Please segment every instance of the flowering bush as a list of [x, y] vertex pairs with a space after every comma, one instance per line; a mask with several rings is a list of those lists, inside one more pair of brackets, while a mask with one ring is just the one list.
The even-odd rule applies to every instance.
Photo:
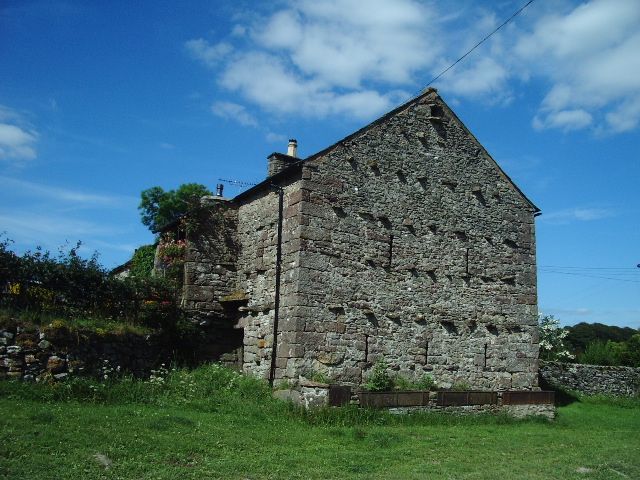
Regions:
[[570, 353], [564, 343], [564, 340], [567, 336], [569, 332], [565, 329], [560, 327], [560, 322], [551, 315], [540, 315], [538, 325], [540, 337], [539, 348], [540, 346], [540, 357], [542, 360], [565, 361], [574, 359], [574, 355]]
[[176, 240], [164, 235], [159, 244], [159, 257], [165, 266], [171, 266], [183, 262], [186, 250], [186, 240]]

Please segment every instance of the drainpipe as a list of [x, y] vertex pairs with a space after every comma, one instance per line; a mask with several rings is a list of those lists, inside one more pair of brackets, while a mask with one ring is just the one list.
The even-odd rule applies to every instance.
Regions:
[[278, 192], [278, 216], [277, 239], [276, 261], [275, 268], [275, 289], [274, 312], [273, 335], [271, 359], [269, 378], [269, 385], [273, 388], [276, 367], [277, 343], [279, 315], [280, 297], [281, 270], [282, 250], [283, 205], [284, 199], [284, 191], [282, 187], [273, 184], [270, 186]]

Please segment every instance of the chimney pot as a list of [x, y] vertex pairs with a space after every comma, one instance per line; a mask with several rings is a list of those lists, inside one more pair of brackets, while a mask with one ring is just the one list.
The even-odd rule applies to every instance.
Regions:
[[297, 140], [295, 139], [290, 139], [288, 145], [287, 155], [292, 157], [296, 157], [297, 159]]

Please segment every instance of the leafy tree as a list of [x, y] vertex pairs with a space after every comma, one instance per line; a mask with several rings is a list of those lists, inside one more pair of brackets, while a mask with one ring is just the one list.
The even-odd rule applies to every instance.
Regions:
[[597, 341], [606, 342], [610, 340], [614, 342], [624, 342], [629, 340], [633, 335], [638, 333], [638, 330], [628, 327], [611, 326], [598, 323], [589, 324], [582, 322], [570, 327], [566, 327], [569, 333], [566, 338], [566, 342], [573, 352], [579, 354], [585, 351], [588, 345]]
[[595, 341], [590, 343], [579, 357], [580, 362], [584, 364], [601, 365], [640, 367], [640, 333], [632, 336], [629, 340], [622, 342], [615, 342], [610, 340], [606, 342], [600, 341]]
[[538, 325], [540, 337], [540, 357], [542, 360], [565, 361], [575, 358], [567, 349], [564, 342], [568, 334], [567, 330], [559, 326], [559, 321], [551, 315], [542, 316], [541, 314]]
[[141, 201], [138, 208], [140, 210], [142, 223], [150, 229], [152, 233], [157, 233], [166, 225], [181, 218], [187, 214], [199, 210], [201, 205], [201, 200], [203, 196], [213, 195], [206, 186], [195, 183], [182, 184], [177, 190], [164, 191], [161, 187], [157, 186], [144, 190], [141, 194]]
[[632, 336], [626, 343], [626, 350], [622, 353], [621, 358], [623, 366], [624, 365], [635, 367], [640, 367], [640, 333]]
[[9, 246], [12, 242], [8, 239], [4, 237], [4, 234], [0, 233], [0, 292], [8, 282], [15, 281], [16, 272], [19, 270], [19, 257], [13, 252], [9, 250]]

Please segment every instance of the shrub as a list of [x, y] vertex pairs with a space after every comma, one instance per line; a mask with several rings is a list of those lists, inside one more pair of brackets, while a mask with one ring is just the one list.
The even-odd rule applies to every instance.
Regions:
[[[157, 278], [140, 274], [122, 280], [113, 276], [99, 264], [97, 253], [86, 259], [79, 256], [80, 242], [68, 249], [61, 249], [57, 256], [38, 248], [34, 252], [29, 251], [20, 256], [8, 250], [9, 241], [0, 239], [0, 308], [6, 311], [14, 312], [15, 316], [38, 323], [55, 316], [71, 319], [92, 319], [108, 320], [116, 319], [168, 330], [174, 329], [183, 320], [177, 304], [181, 289], [181, 283], [171, 278]], [[152, 246], [145, 246], [140, 254], [139, 270], [148, 269]]]
[[434, 379], [430, 375], [426, 374], [416, 380], [410, 380], [401, 375], [398, 375], [393, 378], [394, 388], [396, 390], [433, 390], [436, 386]]
[[437, 385], [435, 381], [431, 375], [425, 374], [415, 383], [416, 387], [420, 390], [432, 390], [437, 388]]
[[592, 341], [587, 346], [584, 352], [579, 357], [579, 361], [584, 364], [613, 366], [620, 365], [620, 349], [616, 343], [611, 341]]
[[455, 382], [450, 388], [450, 390], [457, 391], [467, 391], [471, 390], [471, 387], [469, 383], [462, 381], [458, 381], [460, 382]]
[[540, 315], [538, 326], [540, 337], [540, 359], [545, 360], [564, 361], [573, 359], [574, 357], [567, 349], [563, 341], [567, 336], [569, 332], [565, 329], [560, 327], [560, 322], [551, 315]]
[[374, 367], [371, 374], [364, 385], [364, 389], [371, 391], [389, 391], [393, 389], [394, 385], [392, 378], [388, 375], [387, 370], [388, 366], [384, 360], [379, 360]]

